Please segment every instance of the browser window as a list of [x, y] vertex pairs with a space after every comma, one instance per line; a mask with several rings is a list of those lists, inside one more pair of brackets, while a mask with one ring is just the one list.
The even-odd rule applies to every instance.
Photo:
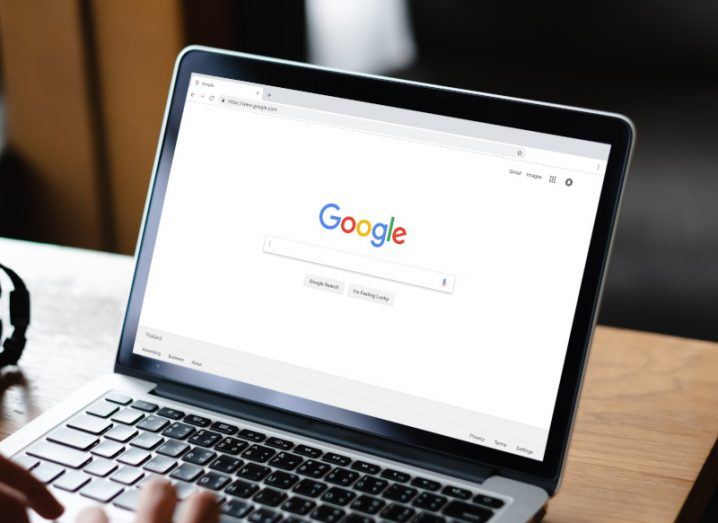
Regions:
[[366, 103], [194, 74], [190, 81], [146, 289], [134, 353], [539, 460], [544, 452], [609, 152], [608, 145]]

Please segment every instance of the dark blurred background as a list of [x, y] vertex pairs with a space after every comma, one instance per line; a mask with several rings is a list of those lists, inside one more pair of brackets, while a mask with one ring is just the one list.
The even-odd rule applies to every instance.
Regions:
[[20, 1], [0, 0], [0, 48], [3, 76], [0, 143], [0, 235], [129, 253], [134, 248], [174, 58], [183, 45], [196, 43], [477, 90], [624, 113], [634, 120], [639, 132], [600, 317], [601, 323], [718, 341], [718, 70], [718, 1], [677, 2], [665, 0], [520, 2], [361, 0], [249, 1], [112, 0]]

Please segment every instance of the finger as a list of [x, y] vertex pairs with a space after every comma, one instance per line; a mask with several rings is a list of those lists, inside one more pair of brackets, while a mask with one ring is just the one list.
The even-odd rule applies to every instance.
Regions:
[[98, 506], [93, 506], [83, 509], [76, 519], [76, 523], [108, 523], [108, 519], [107, 516], [102, 508]]
[[136, 519], [137, 523], [170, 523], [176, 504], [176, 493], [174, 487], [167, 481], [160, 478], [156, 478], [144, 485], [141, 491], [138, 509]]
[[184, 505], [177, 523], [217, 523], [219, 516], [218, 511], [217, 500], [211, 492], [205, 490], [201, 490], [191, 495], [184, 503]]
[[26, 498], [30, 507], [43, 517], [50, 519], [54, 519], [60, 516], [64, 510], [62, 506], [47, 489], [44, 484], [35, 478], [31, 473], [20, 466], [4, 457], [0, 456], [0, 482], [10, 486], [14, 489], [22, 493]]
[[11, 490], [0, 485], [0, 513], [3, 517], [4, 522], [6, 517], [8, 521], [23, 523], [28, 523], [28, 518], [26, 508], [26, 502], [18, 493]]

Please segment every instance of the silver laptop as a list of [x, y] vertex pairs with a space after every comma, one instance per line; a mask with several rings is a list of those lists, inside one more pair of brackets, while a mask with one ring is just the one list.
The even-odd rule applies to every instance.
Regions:
[[559, 486], [633, 137], [631, 122], [617, 115], [353, 73], [207, 48], [189, 47], [177, 59], [136, 254], [136, 265], [113, 374], [102, 376], [0, 443], [0, 450], [41, 478], [67, 507], [67, 520], [88, 504], [102, 503], [114, 521], [132, 519], [142, 485], [157, 474], [173, 481], [181, 500], [198, 488], [215, 492], [224, 522], [277, 523], [443, 523], [522, 522], [540, 519]]

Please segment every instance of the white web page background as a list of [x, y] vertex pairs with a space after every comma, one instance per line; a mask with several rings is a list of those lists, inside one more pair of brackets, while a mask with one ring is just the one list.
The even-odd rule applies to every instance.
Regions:
[[[550, 423], [603, 176], [542, 168], [543, 175], [572, 176], [575, 181], [571, 187], [509, 174], [509, 168], [523, 168], [517, 161], [291, 119], [190, 102], [185, 106], [139, 325], [236, 350], [238, 366], [245, 352], [386, 390], [386, 403], [417, 414], [415, 427], [447, 433], [446, 424], [433, 428], [421, 414], [421, 398], [547, 430]], [[268, 235], [452, 274], [456, 278], [453, 293], [440, 292], [269, 254], [262, 249]], [[327, 202], [342, 206], [338, 214], [387, 223], [393, 215], [396, 227], [406, 228], [405, 243], [371, 247], [370, 238], [322, 228], [318, 212]], [[395, 295], [391, 306], [350, 298], [345, 288], [351, 284], [379, 290]], [[345, 283], [342, 294], [321, 291], [304, 285], [308, 273]], [[465, 419], [446, 420], [458, 426], [450, 436], [469, 440]], [[320, 401], [343, 407], [329, 391]], [[368, 402], [366, 413], [384, 417]], [[307, 380], [299, 370], [295, 381]]]

